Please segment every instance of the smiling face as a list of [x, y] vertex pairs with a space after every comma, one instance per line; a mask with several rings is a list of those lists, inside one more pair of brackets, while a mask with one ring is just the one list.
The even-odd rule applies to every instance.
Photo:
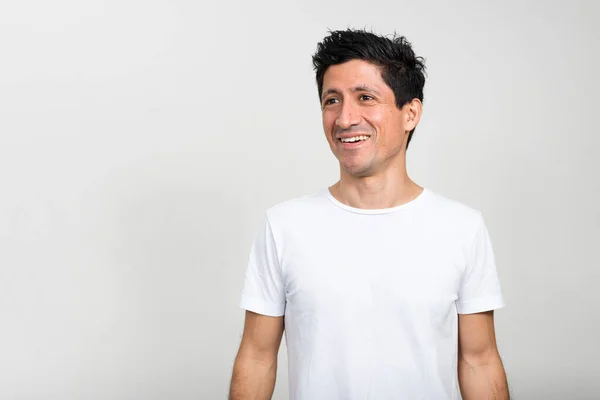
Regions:
[[405, 144], [408, 134], [417, 124], [420, 110], [418, 100], [408, 103], [401, 110], [396, 106], [394, 93], [381, 77], [381, 68], [363, 60], [352, 60], [341, 64], [330, 66], [324, 74], [321, 103], [323, 128], [332, 151], [338, 160], [342, 169], [345, 173], [355, 177], [371, 176], [381, 172], [398, 160], [404, 162]]

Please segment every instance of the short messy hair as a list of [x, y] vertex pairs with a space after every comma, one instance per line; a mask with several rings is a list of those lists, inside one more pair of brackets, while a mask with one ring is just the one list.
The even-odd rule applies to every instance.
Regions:
[[[416, 98], [423, 102], [424, 98], [423, 93], [425, 82], [425, 61], [423, 57], [416, 56], [411, 44], [404, 36], [399, 36], [395, 34], [391, 37], [387, 37], [363, 30], [348, 29], [332, 31], [317, 45], [317, 49], [312, 58], [318, 89], [319, 100], [321, 100], [324, 75], [328, 68], [333, 65], [341, 64], [348, 61], [358, 59], [369, 62], [381, 68], [382, 79], [390, 87], [394, 94], [397, 107], [401, 108]], [[411, 140], [414, 129], [408, 134], [407, 147]]]

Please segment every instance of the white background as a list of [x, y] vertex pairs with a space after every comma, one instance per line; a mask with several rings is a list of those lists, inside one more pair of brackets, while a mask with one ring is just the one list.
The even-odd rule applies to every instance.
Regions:
[[[408, 151], [409, 174], [419, 183], [483, 211], [493, 240], [507, 307], [497, 313], [497, 335], [514, 399], [600, 399], [600, 296], [599, 292], [600, 190], [598, 147], [600, 4], [594, 1], [452, 1], [320, 1], [222, 2], [175, 1], [24, 0], [3, 2], [0, 11], [0, 399], [225, 399], [242, 328], [243, 312], [237, 307], [251, 239], [265, 208], [335, 182], [339, 172], [322, 133], [311, 56], [328, 29], [367, 28], [377, 33], [406, 35], [428, 66], [423, 118]], [[275, 399], [287, 399], [286, 356], [282, 350]]]

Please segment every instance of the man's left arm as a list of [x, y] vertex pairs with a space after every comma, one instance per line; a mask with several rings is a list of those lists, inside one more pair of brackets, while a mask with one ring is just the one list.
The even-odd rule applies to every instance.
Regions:
[[493, 311], [468, 314], [459, 314], [458, 375], [461, 393], [464, 400], [479, 400], [483, 399], [500, 400], [509, 400], [509, 393], [506, 375], [496, 342]]

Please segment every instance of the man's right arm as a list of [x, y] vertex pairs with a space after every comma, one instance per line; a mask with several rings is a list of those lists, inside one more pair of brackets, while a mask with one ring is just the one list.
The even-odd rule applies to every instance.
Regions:
[[284, 317], [273, 317], [246, 311], [242, 340], [235, 360], [232, 375], [229, 400], [270, 400], [274, 390], [276, 378], [278, 353], [284, 329]]

